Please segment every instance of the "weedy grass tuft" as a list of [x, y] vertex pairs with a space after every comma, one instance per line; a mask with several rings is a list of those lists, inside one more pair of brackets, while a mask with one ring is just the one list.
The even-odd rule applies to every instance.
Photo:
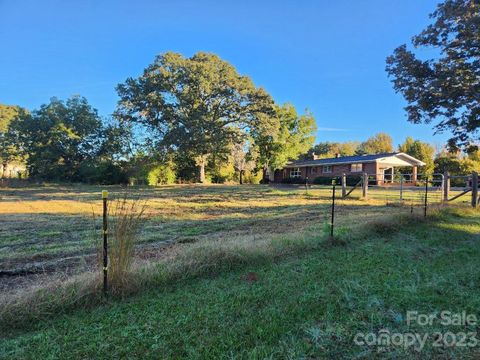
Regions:
[[[110, 292], [117, 293], [128, 292], [128, 288], [134, 283], [132, 280], [131, 267], [134, 260], [135, 251], [135, 247], [139, 242], [139, 234], [146, 220], [145, 213], [147, 206], [145, 202], [138, 199], [130, 199], [126, 196], [112, 202], [109, 211], [108, 217], [111, 237], [109, 242], [108, 255], [108, 282], [110, 286]], [[102, 258], [103, 248], [99, 245], [99, 258]]]

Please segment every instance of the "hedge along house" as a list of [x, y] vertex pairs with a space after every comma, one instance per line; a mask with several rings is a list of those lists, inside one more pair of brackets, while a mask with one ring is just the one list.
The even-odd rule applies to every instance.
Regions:
[[367, 173], [372, 181], [379, 185], [392, 183], [394, 178], [394, 172], [396, 167], [412, 167], [411, 175], [407, 182], [415, 183], [417, 180], [418, 166], [424, 166], [425, 163], [405, 153], [397, 152], [399, 153], [388, 153], [365, 155], [340, 157], [319, 159], [314, 155], [312, 160], [298, 161], [289, 162], [283, 169], [274, 171], [274, 182], [306, 181], [310, 182], [314, 182], [316, 178], [328, 178], [339, 177], [346, 173], [347, 176], [360, 176], [364, 173]]

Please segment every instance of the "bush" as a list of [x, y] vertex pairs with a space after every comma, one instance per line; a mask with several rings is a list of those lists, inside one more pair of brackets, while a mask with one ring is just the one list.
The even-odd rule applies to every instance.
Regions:
[[152, 186], [163, 184], [171, 184], [175, 182], [176, 178], [176, 173], [173, 164], [169, 162], [169, 163], [157, 166], [148, 172], [147, 177], [147, 183]]
[[285, 184], [305, 184], [306, 180], [302, 178], [283, 178], [281, 182]]
[[232, 182], [234, 179], [235, 175], [235, 171], [234, 167], [232, 163], [225, 163], [211, 170], [208, 174], [210, 177], [210, 182], [217, 183], [225, 183]]
[[90, 161], [86, 161], [80, 166], [78, 175], [75, 179], [82, 182], [97, 184], [124, 184], [128, 183], [127, 175], [121, 163], [116, 163], [109, 161], [96, 162]]
[[[318, 177], [313, 180], [313, 184], [320, 185], [330, 185], [332, 184], [332, 180], [335, 179], [337, 184], [337, 185], [341, 185], [341, 178], [342, 177], [339, 176], [335, 177]], [[354, 186], [363, 178], [360, 176], [347, 176], [346, 179], [346, 185], [349, 186]]]
[[313, 180], [313, 184], [320, 185], [330, 185], [332, 184], [332, 180], [336, 179], [337, 184], [340, 184], [340, 177], [317, 177]]
[[243, 182], [247, 184], [260, 184], [263, 178], [263, 174], [262, 171], [255, 172], [251, 171], [245, 171], [244, 175], [243, 176]]

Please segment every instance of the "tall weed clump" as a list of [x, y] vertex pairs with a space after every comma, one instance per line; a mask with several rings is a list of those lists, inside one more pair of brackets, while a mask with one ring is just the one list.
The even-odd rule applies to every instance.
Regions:
[[[135, 283], [132, 279], [131, 267], [133, 263], [135, 255], [135, 246], [139, 241], [140, 232], [147, 218], [146, 214], [147, 204], [137, 199], [129, 199], [126, 195], [124, 197], [111, 202], [108, 213], [108, 280], [110, 292], [119, 293], [130, 290], [130, 287]], [[103, 258], [103, 247], [99, 245], [99, 259]]]

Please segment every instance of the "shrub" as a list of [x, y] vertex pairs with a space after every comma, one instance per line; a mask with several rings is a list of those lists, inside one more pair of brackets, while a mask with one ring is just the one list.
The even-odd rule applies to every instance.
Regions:
[[340, 185], [340, 177], [317, 177], [313, 180], [313, 184], [320, 185], [330, 185], [332, 184], [332, 180], [335, 179], [338, 185], [339, 183]]
[[157, 166], [148, 172], [147, 177], [147, 181], [149, 185], [153, 186], [161, 184], [171, 184], [175, 182], [176, 178], [176, 174], [173, 163], [169, 162], [168, 163]]
[[210, 171], [209, 172], [209, 173], [211, 180], [210, 182], [217, 183], [225, 183], [232, 182], [234, 179], [235, 175], [235, 171], [234, 167], [232, 163], [228, 162], [216, 167]]
[[282, 183], [289, 184], [305, 184], [306, 180], [302, 178], [284, 178], [283, 180], [282, 178]]
[[243, 176], [243, 182], [247, 184], [260, 184], [263, 178], [263, 174], [262, 171], [255, 172], [253, 171], [245, 171], [244, 175]]

